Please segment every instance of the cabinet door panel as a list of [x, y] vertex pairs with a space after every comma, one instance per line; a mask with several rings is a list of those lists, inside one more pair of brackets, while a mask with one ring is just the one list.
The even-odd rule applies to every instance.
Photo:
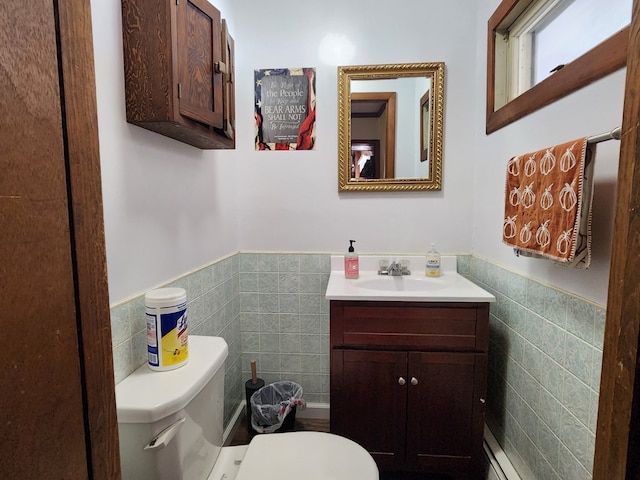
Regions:
[[406, 352], [334, 350], [331, 362], [341, 364], [338, 370], [332, 370], [332, 377], [339, 374], [341, 381], [336, 382], [337, 392], [332, 382], [331, 420], [331, 431], [354, 440], [370, 452], [380, 468], [393, 468], [401, 466], [404, 460], [406, 413], [406, 385], [401, 385], [398, 380], [402, 377], [406, 380]]
[[482, 437], [482, 425], [484, 421], [484, 399], [486, 388], [484, 381], [486, 369], [486, 355], [469, 353], [410, 352], [409, 357], [409, 378], [415, 377], [419, 384], [408, 386], [408, 406], [409, 416], [407, 423], [408, 462], [417, 466], [441, 467], [444, 471], [467, 470], [481, 457]]
[[222, 73], [216, 73], [216, 66], [221, 60], [221, 23], [220, 12], [205, 0], [188, 0], [178, 4], [178, 11], [179, 33], [178, 37], [179, 61], [179, 94], [180, 114], [197, 121], [218, 128], [223, 128], [223, 116]]

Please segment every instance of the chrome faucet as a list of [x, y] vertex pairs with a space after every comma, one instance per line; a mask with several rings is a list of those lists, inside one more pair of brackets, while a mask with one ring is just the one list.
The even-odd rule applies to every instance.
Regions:
[[402, 267], [400, 263], [393, 260], [387, 269], [387, 274], [390, 276], [399, 276], [403, 275], [402, 268]]
[[408, 262], [396, 262], [394, 259], [390, 264], [385, 260], [380, 261], [380, 269], [378, 270], [378, 274], [381, 275], [395, 276], [410, 275], [411, 273], [408, 267]]

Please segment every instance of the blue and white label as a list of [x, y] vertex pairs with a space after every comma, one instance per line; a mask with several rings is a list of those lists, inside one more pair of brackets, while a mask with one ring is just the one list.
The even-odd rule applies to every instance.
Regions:
[[158, 369], [171, 369], [181, 365], [188, 359], [188, 334], [187, 310], [185, 302], [171, 307], [146, 307], [147, 328], [147, 349], [149, 366]]

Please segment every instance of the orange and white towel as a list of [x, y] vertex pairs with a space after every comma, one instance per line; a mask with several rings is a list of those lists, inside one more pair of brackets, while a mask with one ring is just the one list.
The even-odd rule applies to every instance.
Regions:
[[505, 192], [505, 210], [503, 228], [503, 243], [514, 248], [517, 254], [555, 260], [559, 264], [576, 268], [589, 268], [591, 254], [591, 209], [593, 185], [593, 158], [595, 154], [595, 145], [588, 145], [586, 137], [538, 151], [513, 157], [508, 161]]

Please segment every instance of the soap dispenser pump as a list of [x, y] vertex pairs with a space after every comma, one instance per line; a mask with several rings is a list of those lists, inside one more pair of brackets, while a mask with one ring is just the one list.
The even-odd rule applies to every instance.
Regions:
[[348, 251], [345, 255], [344, 260], [344, 264], [345, 278], [350, 279], [359, 279], [359, 258], [353, 247], [353, 243], [355, 243], [355, 240], [350, 240], [350, 245]]

